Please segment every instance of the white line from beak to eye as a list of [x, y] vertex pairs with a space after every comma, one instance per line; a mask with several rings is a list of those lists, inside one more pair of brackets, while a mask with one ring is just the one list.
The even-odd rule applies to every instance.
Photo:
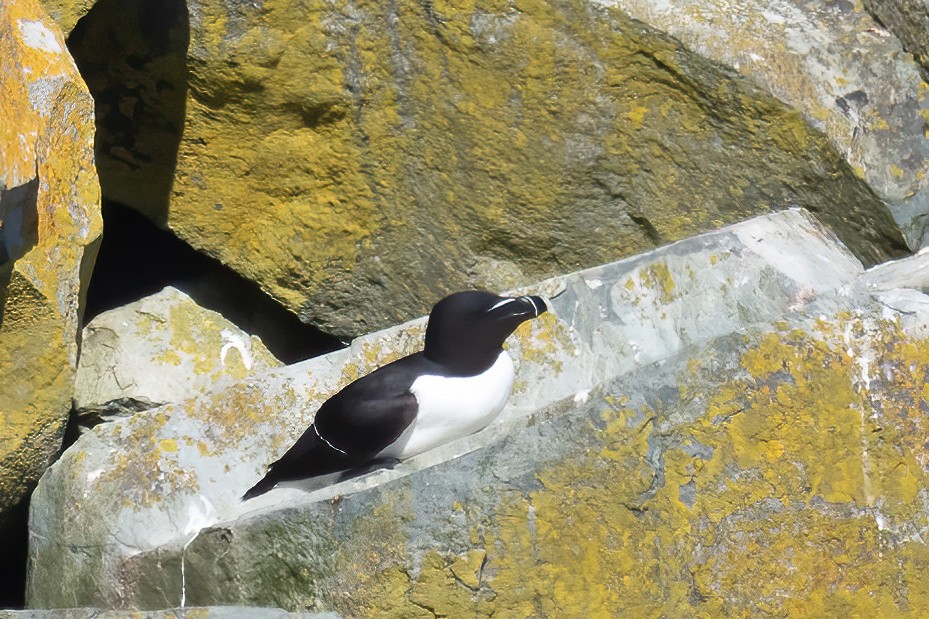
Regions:
[[508, 298], [500, 301], [486, 311], [491, 312], [509, 303], [519, 301], [515, 298]]

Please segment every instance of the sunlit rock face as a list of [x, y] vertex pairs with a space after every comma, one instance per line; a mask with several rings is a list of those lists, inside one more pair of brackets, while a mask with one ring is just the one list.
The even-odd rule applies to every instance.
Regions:
[[320, 403], [341, 386], [372, 368], [421, 347], [422, 319], [362, 338], [346, 350], [259, 374], [230, 387], [95, 428], [82, 437], [43, 478], [33, 500], [29, 601], [35, 606], [92, 605], [158, 609], [179, 604], [260, 605], [338, 612], [345, 616], [449, 616], [773, 614], [824, 615], [837, 608], [883, 614], [925, 607], [929, 594], [921, 574], [929, 555], [918, 533], [926, 525], [927, 427], [923, 390], [929, 367], [929, 298], [924, 293], [926, 255], [864, 271], [860, 262], [826, 229], [801, 210], [790, 210], [744, 222], [624, 260], [542, 282], [531, 289], [553, 297], [553, 311], [520, 328], [507, 346], [518, 367], [513, 395], [499, 420], [481, 432], [377, 473], [329, 486], [297, 481], [243, 504], [238, 498], [306, 428]]
[[101, 230], [98, 184], [93, 155], [93, 102], [66, 48], [63, 35], [37, 2], [27, 0], [0, 4], [0, 222], [0, 440], [0, 523], [6, 511], [26, 495], [61, 445], [61, 437], [68, 414], [78, 350], [79, 306], [86, 287]]
[[685, 0], [672, 2], [641, 0], [602, 0], [606, 3], [671, 35], [700, 54], [731, 67], [797, 111], [835, 147], [856, 173], [887, 206], [913, 250], [929, 244], [929, 140], [925, 139], [929, 107], [924, 72], [909, 53], [918, 53], [902, 23], [909, 16], [911, 28], [928, 21], [926, 0], [880, 0], [820, 2], [816, 0]]
[[171, 286], [157, 293], [99, 315], [83, 328], [81, 355], [75, 382], [73, 401], [78, 424], [92, 425], [111, 418], [158, 407], [166, 403], [179, 402], [281, 364], [267, 349], [259, 338], [247, 334], [217, 313], [200, 307], [187, 295]]
[[[420, 315], [443, 293], [474, 284], [499, 290], [630, 255], [764, 212], [798, 206], [815, 210], [866, 264], [886, 259], [918, 234], [900, 231], [883, 201], [904, 200], [916, 218], [919, 187], [888, 185], [896, 171], [871, 159], [894, 140], [872, 144], [877, 129], [865, 124], [853, 138], [835, 97], [816, 85], [833, 75], [794, 81], [787, 95], [756, 75], [733, 70], [739, 58], [713, 53], [664, 22], [625, 5], [574, 0], [502, 3], [479, 7], [403, 2], [317, 3], [100, 0], [82, 16], [86, 3], [46, 2], [72, 31], [68, 42], [97, 101], [97, 144], [104, 195], [132, 206], [255, 282], [299, 316], [333, 334], [357, 335]], [[878, 74], [895, 98], [910, 101], [918, 83], [903, 60]], [[794, 28], [798, 48], [777, 51], [786, 59], [819, 42], [820, 30]], [[925, 165], [901, 147], [885, 155], [912, 177]], [[886, 116], [893, 129], [924, 142], [922, 131]], [[862, 40], [862, 59], [889, 56]], [[767, 74], [781, 74], [782, 63], [771, 61]], [[793, 18], [787, 2], [774, 17]], [[806, 95], [820, 106], [808, 109], [799, 101]], [[857, 110], [860, 102], [849, 94], [845, 104]], [[917, 122], [919, 104], [907, 118]]]

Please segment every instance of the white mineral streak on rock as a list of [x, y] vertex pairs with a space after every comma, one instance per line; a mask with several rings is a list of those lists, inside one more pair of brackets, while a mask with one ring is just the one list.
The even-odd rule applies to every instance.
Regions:
[[33, 48], [47, 52], [57, 54], [61, 54], [63, 50], [56, 34], [43, 23], [35, 20], [20, 20], [18, 23], [21, 38], [24, 44]]

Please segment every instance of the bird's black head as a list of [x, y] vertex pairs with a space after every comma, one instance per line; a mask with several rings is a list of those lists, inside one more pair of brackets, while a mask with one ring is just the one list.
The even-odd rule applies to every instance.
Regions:
[[434, 306], [430, 314], [426, 332], [424, 353], [427, 358], [441, 364], [457, 374], [472, 375], [484, 371], [496, 361], [505, 340], [524, 322], [547, 312], [548, 302], [539, 296], [505, 297], [482, 291], [463, 291], [446, 296]]

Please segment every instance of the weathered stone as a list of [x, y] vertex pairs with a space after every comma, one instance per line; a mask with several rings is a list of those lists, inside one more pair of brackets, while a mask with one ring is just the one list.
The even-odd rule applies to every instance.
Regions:
[[870, 13], [899, 38], [905, 50], [912, 54], [925, 70], [929, 70], [929, 2], [925, 0], [863, 0], [865, 6]]
[[529, 282], [551, 274], [608, 261], [763, 212], [799, 205], [816, 211], [864, 262], [881, 262], [904, 244], [882, 202], [856, 174], [845, 154], [794, 111], [741, 77], [614, 9], [582, 0], [522, 1], [475, 7], [419, 2], [381, 3], [173, 2], [158, 4], [159, 20], [149, 18], [154, 4], [142, 0], [100, 0], [75, 27], [69, 42], [97, 99], [99, 160], [104, 194], [139, 210], [254, 281], [304, 319], [340, 336], [367, 332], [424, 312], [440, 293], [475, 283]]
[[222, 606], [220, 607], [188, 607], [157, 611], [117, 610], [94, 608], [77, 608], [46, 610], [0, 610], [0, 619], [340, 619], [336, 613], [289, 612], [273, 608]]
[[915, 289], [929, 295], [929, 251], [908, 258], [882, 264], [869, 269], [860, 279], [860, 284], [866, 289], [872, 291], [891, 291], [895, 289]]
[[265, 347], [259, 338], [246, 334], [219, 314], [199, 307], [190, 297], [175, 288], [167, 287], [159, 293], [99, 315], [84, 328], [81, 356], [74, 387], [74, 406], [79, 417], [90, 424], [119, 415], [157, 407], [170, 402], [180, 402], [207, 391], [217, 389], [281, 364]]
[[[774, 612], [783, 608], [816, 611], [845, 601], [865, 610], [873, 600], [920, 608], [929, 598], [918, 568], [929, 555], [912, 537], [928, 518], [922, 511], [924, 421], [920, 409], [929, 314], [896, 312], [863, 290], [861, 264], [802, 211], [792, 209], [677, 243], [645, 255], [540, 284], [554, 293], [555, 311], [520, 329], [509, 347], [518, 364], [515, 391], [499, 422], [480, 433], [402, 463], [397, 468], [323, 488], [312, 482], [296, 482], [244, 504], [237, 499], [307, 426], [318, 404], [343, 383], [420, 345], [422, 320], [354, 341], [351, 349], [265, 373], [221, 392], [96, 428], [82, 437], [43, 477], [32, 501], [29, 595], [31, 605], [171, 606], [183, 598], [194, 604], [256, 604], [337, 611], [349, 616], [476, 616], [667, 614]], [[846, 573], [827, 566], [867, 564], [874, 565]]]
[[86, 286], [101, 229], [98, 186], [92, 150], [93, 126], [92, 101], [66, 49], [61, 32], [34, 0], [0, 3], [0, 377], [0, 518], [28, 492], [60, 447], [61, 436], [70, 406], [76, 358], [80, 300]]
[[57, 22], [64, 33], [70, 33], [79, 20], [90, 11], [97, 0], [41, 0], [41, 4], [45, 7], [51, 17]]
[[[864, 11], [860, 2], [849, 0], [673, 0], [599, 0], [678, 38], [684, 45], [747, 76], [793, 108], [801, 112], [805, 120], [824, 133], [849, 164], [887, 204], [913, 249], [929, 245], [929, 141], [926, 127], [929, 116], [928, 86], [923, 80], [917, 64], [902, 49], [900, 43]], [[873, 4], [900, 6], [907, 2], [876, 0]], [[924, 0], [916, 0], [913, 4], [927, 5]]]
[[925, 572], [929, 551], [920, 534], [927, 525], [927, 422], [922, 394], [929, 367], [926, 312], [918, 319], [899, 314], [884, 318], [878, 304], [861, 302], [816, 318], [800, 316], [719, 339], [635, 372], [534, 415], [529, 425], [498, 443], [366, 491], [299, 503], [205, 529], [191, 543], [127, 559], [124, 570], [149, 575], [182, 561], [198, 603], [248, 601], [295, 607], [313, 603], [355, 617], [699, 616], [720, 617], [922, 616], [929, 601]]

